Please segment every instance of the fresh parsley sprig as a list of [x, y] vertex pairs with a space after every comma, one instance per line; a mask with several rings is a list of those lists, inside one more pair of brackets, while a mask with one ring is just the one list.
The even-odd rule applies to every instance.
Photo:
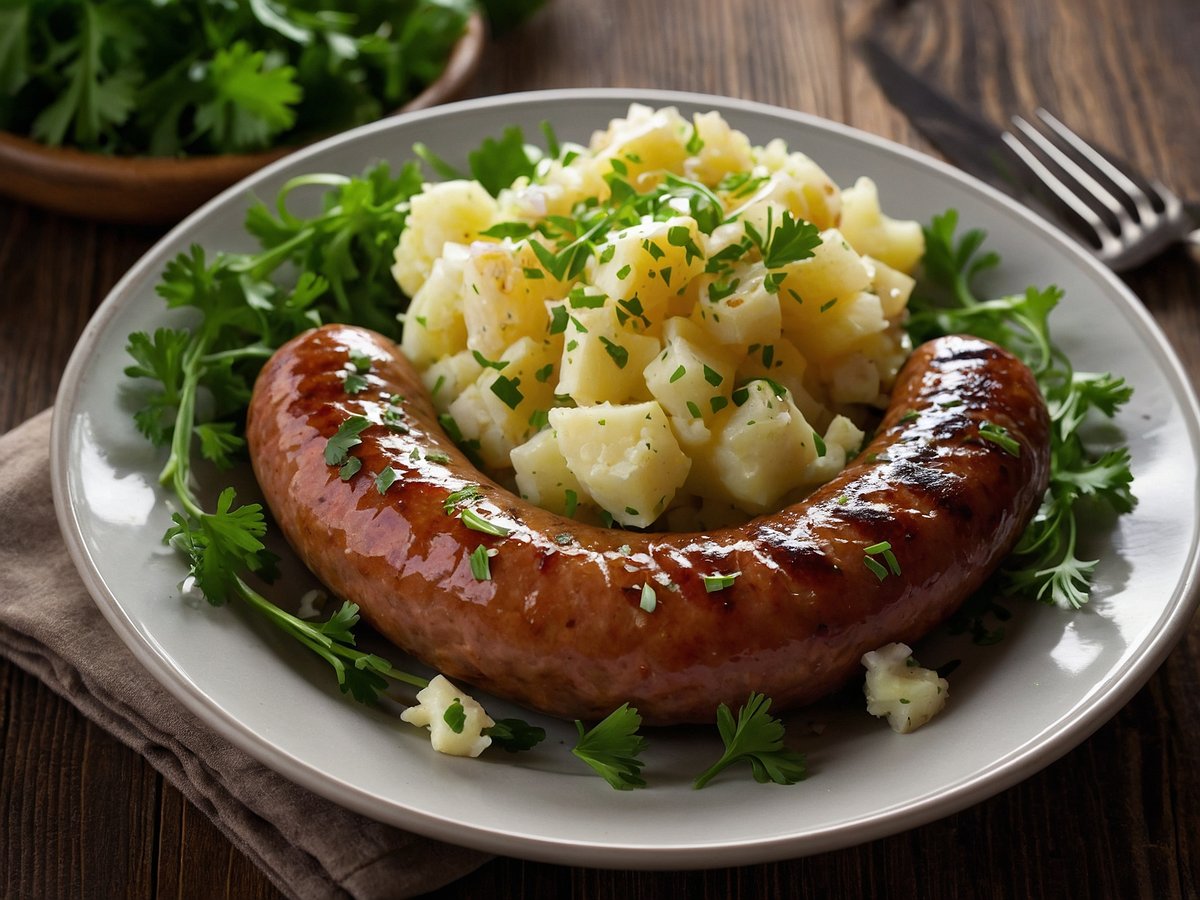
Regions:
[[625, 703], [590, 730], [586, 730], [583, 722], [575, 720], [580, 739], [571, 752], [588, 765], [615, 789], [624, 790], [645, 787], [646, 783], [640, 773], [644, 763], [638, 757], [645, 749], [647, 741], [637, 733], [643, 720], [636, 709]]
[[751, 692], [745, 705], [739, 708], [736, 723], [728, 706], [722, 702], [717, 709], [717, 726], [725, 746], [725, 752], [712, 766], [695, 779], [693, 787], [700, 790], [723, 770], [739, 760], [745, 760], [750, 763], [755, 780], [760, 783], [793, 784], [808, 777], [805, 756], [784, 746], [785, 729], [781, 721], [769, 715], [771, 700], [763, 695]]
[[[261, 541], [267, 528], [260, 504], [237, 505], [233, 488], [221, 491], [214, 510], [205, 510], [193, 490], [194, 453], [220, 467], [228, 467], [245, 448], [240, 426], [254, 377], [272, 351], [295, 334], [328, 319], [355, 320], [396, 333], [394, 315], [407, 301], [385, 275], [405, 217], [396, 207], [421, 187], [415, 164], [393, 179], [386, 167], [376, 167], [360, 178], [302, 178], [289, 183], [281, 193], [277, 216], [258, 204], [248, 213], [248, 228], [260, 237], [264, 248], [260, 253], [220, 254], [210, 260], [198, 246], [169, 262], [157, 290], [170, 308], [192, 309], [200, 318], [192, 328], [166, 328], [130, 335], [127, 349], [133, 361], [125, 374], [152, 383], [134, 417], [138, 428], [152, 443], [170, 447], [159, 481], [171, 488], [179, 506], [164, 539], [185, 556], [196, 587], [214, 606], [239, 599], [330, 664], [342, 688], [361, 701], [374, 700], [388, 677], [422, 688], [426, 680], [397, 671], [385, 659], [356, 650], [352, 629], [358, 620], [357, 607], [346, 603], [325, 623], [310, 623], [277, 608], [247, 583], [250, 575], [270, 580], [277, 561]], [[286, 200], [297, 188], [316, 183], [326, 188], [323, 210], [308, 218], [297, 217], [287, 210]], [[343, 466], [361, 428], [349, 428], [334, 450]], [[275, 275], [287, 263], [304, 273], [290, 283]]]
[[[465, 0], [410, 0], [400, 4], [378, 0], [344, 0], [328, 11], [317, 4], [258, 1], [221, 3], [193, 0], [153, 3], [129, 0], [14, 0], [0, 7], [0, 128], [55, 145], [69, 143], [85, 150], [104, 153], [166, 155], [244, 152], [333, 132], [370, 121], [402, 105], [441, 73], [475, 6]], [[500, 21], [518, 21], [532, 0], [510, 0], [495, 12]]]
[[[995, 252], [982, 252], [985, 232], [970, 229], [959, 238], [957, 212], [950, 210], [935, 218], [925, 231], [926, 245], [922, 279], [910, 303], [909, 331], [917, 341], [952, 332], [968, 332], [993, 341], [1015, 352], [1034, 372], [1051, 414], [1051, 478], [1044, 500], [1002, 571], [1002, 588], [1011, 593], [1028, 593], [1065, 608], [1077, 608], [1087, 602], [1096, 561], [1079, 559], [1076, 553], [1079, 524], [1086, 501], [1098, 501], [1119, 514], [1131, 511], [1136, 502], [1131, 490], [1132, 474], [1128, 449], [1119, 446], [1095, 456], [1087, 449], [1079, 429], [1092, 411], [1110, 418], [1131, 398], [1132, 388], [1121, 378], [1109, 373], [1078, 373], [1050, 338], [1049, 315], [1063, 295], [1057, 287], [1029, 288], [1023, 293], [989, 300], [978, 299], [972, 286], [976, 277], [1000, 263]], [[979, 435], [1012, 453], [1020, 448], [994, 425]]]

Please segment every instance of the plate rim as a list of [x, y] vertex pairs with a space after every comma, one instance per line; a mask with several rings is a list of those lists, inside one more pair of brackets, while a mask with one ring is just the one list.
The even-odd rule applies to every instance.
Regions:
[[507, 833], [396, 804], [330, 775], [267, 740], [203, 695], [199, 687], [145, 639], [101, 576], [84, 543], [80, 524], [71, 505], [66, 466], [70, 457], [71, 416], [92, 351], [112, 319], [123, 309], [122, 300], [148, 278], [157, 278], [158, 254], [217, 208], [278, 171], [370, 134], [404, 127], [424, 119], [463, 115], [490, 108], [570, 102], [619, 101], [718, 107], [784, 119], [858, 142], [933, 170], [1019, 218], [1121, 297], [1121, 311], [1135, 319], [1161, 356], [1160, 363], [1187, 423], [1192, 444], [1200, 444], [1200, 402], [1179, 358], [1159, 326], [1131, 290], [1056, 226], [978, 179], [906, 145], [821, 117], [755, 101], [702, 93], [647, 89], [569, 88], [504, 94], [453, 103], [397, 116], [339, 134], [291, 154], [235, 184], [200, 207], [154, 243], [109, 292], [85, 327], [67, 363], [56, 398], [50, 438], [52, 490], [55, 510], [70, 556], [94, 601], [137, 660], [198, 719], [233, 744], [290, 781], [370, 818], [451, 843], [503, 854], [561, 864], [646, 869], [714, 868], [817, 853], [867, 842], [942, 818], [997, 794], [1059, 759], [1107, 722], [1146, 683], [1185, 633], [1197, 602], [1197, 547], [1192, 547], [1175, 593], [1138, 655], [1106, 675], [1040, 733], [971, 776], [933, 792], [830, 827], [756, 839], [647, 846], [612, 841], [564, 839]]

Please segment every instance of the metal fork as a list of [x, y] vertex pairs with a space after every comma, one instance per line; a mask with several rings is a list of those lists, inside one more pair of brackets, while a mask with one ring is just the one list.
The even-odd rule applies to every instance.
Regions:
[[[1048, 137], [1019, 115], [1011, 120], [1026, 142], [1012, 132], [1003, 132], [1002, 139], [1031, 172], [1062, 202], [1090, 228], [1095, 257], [1115, 271], [1123, 271], [1142, 264], [1175, 243], [1185, 241], [1200, 243], [1200, 223], [1179, 197], [1158, 180], [1133, 177], [1042, 108], [1036, 114], [1052, 134]], [[1027, 143], [1038, 149], [1040, 157]]]

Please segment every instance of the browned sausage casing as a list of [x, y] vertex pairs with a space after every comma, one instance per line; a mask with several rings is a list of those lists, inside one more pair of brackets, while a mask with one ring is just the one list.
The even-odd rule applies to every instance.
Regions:
[[[951, 614], [1008, 553], [1045, 491], [1049, 469], [1048, 416], [1032, 375], [1015, 357], [985, 340], [945, 337], [917, 348], [898, 378], [892, 401], [872, 443], [840, 475], [798, 504], [738, 527], [706, 533], [642, 533], [587, 526], [533, 506], [484, 477], [446, 436], [416, 372], [393, 343], [367, 330], [331, 324], [296, 338], [278, 351], [258, 378], [249, 412], [248, 439], [255, 472], [269, 506], [296, 552], [335, 594], [360, 605], [363, 616], [388, 639], [452, 678], [557, 716], [599, 719], [627, 700], [651, 723], [710, 722], [721, 701], [735, 708], [754, 690], [772, 696], [776, 709], [808, 703], [838, 688], [858, 670], [861, 654], [892, 641], [913, 642]], [[358, 414], [373, 421], [351, 453], [362, 460], [361, 472], [344, 483], [323, 458], [327, 440], [349, 416]], [[471, 509], [511, 531], [500, 538], [469, 529], [442, 506], [450, 493], [474, 485], [481, 490]], [[902, 572], [879, 579], [864, 563], [865, 547], [888, 540]], [[372, 357], [368, 390], [348, 396], [342, 382], [350, 353]], [[468, 556], [481, 544], [495, 549], [490, 580], [475, 580]], [[978, 434], [983, 422], [1004, 428], [1021, 447], [1017, 456]], [[383, 413], [392, 394], [402, 395], [406, 433], [383, 426]], [[701, 576], [736, 573], [732, 586], [709, 593]], [[372, 476], [389, 465], [400, 477], [381, 495]], [[639, 606], [643, 584], [656, 589], [657, 607], [648, 613]]]

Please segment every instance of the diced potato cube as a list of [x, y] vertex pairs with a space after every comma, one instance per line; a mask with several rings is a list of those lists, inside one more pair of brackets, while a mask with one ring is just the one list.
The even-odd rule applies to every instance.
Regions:
[[[817, 456], [813, 429], [787, 394], [777, 396], [773, 387], [765, 380], [756, 380], [735, 392], [734, 400], [741, 403], [724, 411], [712, 422], [713, 439], [708, 449], [705, 474], [716, 479], [719, 490], [745, 511], [757, 514], [772, 509], [784, 495], [801, 484], [805, 467]], [[715, 496], [710, 489], [697, 491], [707, 496]]]
[[601, 173], [611, 171], [611, 160], [616, 159], [624, 165], [624, 177], [640, 191], [648, 190], [658, 181], [661, 173], [667, 171], [680, 172], [684, 161], [688, 155], [686, 144], [690, 128], [675, 108], [668, 107], [657, 111], [639, 104], [631, 104], [626, 119], [614, 119], [606, 132], [597, 132], [590, 145], [595, 153], [595, 167]]
[[773, 176], [767, 187], [766, 196], [789, 209], [793, 214], [813, 223], [820, 229], [835, 227], [842, 213], [842, 194], [832, 180], [812, 159], [799, 152], [788, 152], [783, 141], [776, 139], [767, 144], [760, 154], [760, 161]]
[[422, 380], [439, 412], [446, 412], [450, 405], [466, 387], [474, 382], [482, 371], [482, 367], [470, 350], [463, 350], [453, 355], [442, 358], [431, 364], [422, 374]]
[[545, 424], [547, 411], [553, 402], [553, 367], [558, 350], [550, 341], [521, 338], [498, 359], [483, 367], [476, 361], [478, 375], [446, 408], [465, 442], [478, 442], [478, 453], [485, 465], [497, 469], [509, 468], [509, 453], [518, 445], [534, 434]]
[[[566, 165], [556, 160], [545, 164], [544, 175], [534, 184], [527, 179], [519, 179], [510, 189], [502, 190], [498, 198], [500, 221], [521, 221], [533, 224], [548, 216], [569, 216], [575, 203], [588, 197], [606, 195], [608, 191], [603, 175], [588, 155], [578, 155]], [[573, 145], [563, 144], [564, 151]], [[577, 153], [584, 149], [574, 145]]]
[[[817, 320], [831, 309], [870, 287], [870, 277], [860, 257], [836, 229], [829, 229], [821, 233], [822, 241], [814, 250], [813, 256], [787, 265], [784, 269], [786, 276], [780, 286], [779, 297], [784, 329], [794, 341], [797, 335], [807, 330], [825, 328], [825, 321]], [[795, 342], [804, 349], [799, 340]]]
[[880, 390], [886, 393], [891, 392], [896, 376], [912, 352], [912, 342], [908, 333], [898, 326], [891, 326], [886, 330], [872, 336], [860, 345], [860, 352], [875, 363], [879, 374]]
[[447, 411], [452, 418], [467, 446], [475, 451], [483, 465], [494, 470], [503, 470], [510, 466], [509, 455], [515, 444], [506, 436], [503, 425], [492, 418], [490, 405], [477, 382], [468, 385], [450, 404]]
[[402, 290], [410, 297], [414, 296], [431, 273], [434, 260], [440, 257], [446, 242], [468, 244], [493, 225], [497, 211], [497, 203], [477, 181], [454, 180], [425, 186], [424, 190], [411, 199], [408, 220], [394, 254], [393, 276]]
[[489, 358], [496, 358], [521, 337], [543, 337], [548, 323], [545, 301], [560, 298], [566, 293], [566, 286], [543, 270], [527, 240], [515, 245], [506, 243], [474, 243], [463, 269], [463, 312], [468, 346]]
[[739, 384], [763, 377], [769, 378], [786, 388], [793, 401], [810, 424], [819, 427], [830, 420], [831, 415], [819, 401], [812, 396], [807, 387], [808, 362], [792, 343], [783, 337], [772, 343], [752, 346], [737, 368], [735, 379]]
[[[438, 674], [416, 694], [417, 704], [404, 710], [399, 717], [404, 721], [419, 727], [427, 726], [430, 730], [432, 748], [438, 752], [456, 756], [477, 757], [492, 743], [492, 737], [483, 735], [483, 731], [497, 724], [477, 701], [462, 691], [442, 675]], [[456, 729], [449, 724], [446, 713], [457, 703], [462, 715], [462, 721]]]
[[672, 419], [708, 421], [721, 409], [729, 405], [735, 370], [733, 362], [727, 355], [713, 351], [682, 336], [676, 336], [666, 342], [665, 347], [644, 369], [645, 382], [650, 392]]
[[731, 271], [717, 278], [711, 275], [704, 276], [701, 282], [704, 286], [691, 317], [718, 342], [744, 353], [751, 344], [769, 344], [779, 339], [782, 325], [780, 296], [766, 290], [765, 281], [768, 273], [761, 261], [736, 265]]
[[861, 447], [865, 435], [851, 420], [844, 416], [836, 416], [826, 430], [823, 439], [825, 452], [812, 461], [806, 468], [803, 481], [806, 486], [814, 486], [825, 483], [842, 471], [848, 461]]
[[887, 401], [885, 397], [881, 397], [880, 384], [880, 375], [877, 364], [860, 352], [853, 352], [842, 357], [826, 372], [831, 402], [839, 405], [852, 404], [876, 404], [881, 400]]
[[897, 270], [880, 261], [865, 255], [862, 260], [869, 273], [872, 291], [879, 296], [883, 313], [889, 321], [896, 322], [906, 307], [915, 285], [915, 280], [911, 276]]
[[550, 411], [550, 424], [569, 468], [589, 495], [618, 522], [627, 526], [647, 527], [667, 508], [678, 489], [686, 480], [690, 463], [679, 447], [664, 412], [656, 401], [620, 406], [608, 404], [577, 408], [558, 408]]
[[904, 273], [911, 273], [924, 255], [924, 236], [920, 225], [917, 221], [891, 219], [881, 212], [876, 184], [869, 178], [860, 176], [853, 187], [842, 191], [843, 206], [840, 227], [847, 240], [860, 253], [869, 255]]
[[867, 671], [864, 686], [868, 711], [872, 716], [886, 717], [891, 728], [898, 733], [908, 733], [924, 725], [943, 708], [948, 698], [948, 682], [933, 671], [914, 664], [911, 659], [911, 649], [903, 643], [893, 643], [865, 654], [861, 661]]
[[574, 516], [582, 504], [590, 503], [591, 499], [569, 468], [552, 430], [547, 429], [538, 433], [528, 441], [512, 450], [511, 459], [515, 474], [515, 481], [521, 496], [536, 505], [562, 515]]
[[607, 303], [603, 307], [571, 309], [565, 304], [568, 314], [556, 393], [569, 396], [581, 406], [606, 402], [620, 403], [632, 400], [645, 400], [650, 396], [642, 374], [646, 366], [660, 351], [660, 342], [656, 338], [630, 332], [621, 327], [615, 313], [615, 307]]
[[700, 232], [694, 219], [685, 215], [662, 221], [650, 221], [621, 230], [598, 248], [600, 261], [594, 265], [589, 279], [601, 291], [613, 298], [628, 328], [657, 334], [671, 298], [680, 294], [694, 277], [702, 272], [705, 265]]
[[873, 339], [884, 332], [888, 325], [882, 314], [879, 298], [875, 294], [862, 293], [839, 299], [826, 305], [824, 313], [819, 311], [807, 328], [794, 330], [788, 333], [802, 354], [812, 363], [821, 367], [823, 373], [845, 356], [869, 345]]
[[745, 134], [732, 128], [717, 111], [693, 115], [693, 132], [702, 144], [699, 153], [686, 160], [684, 171], [686, 175], [714, 188], [725, 176], [751, 169], [754, 163], [750, 143]]
[[417, 368], [424, 368], [441, 358], [458, 352], [466, 348], [467, 333], [463, 315], [463, 271], [469, 256], [469, 249], [464, 245], [447, 242], [440, 257], [433, 262], [429, 277], [414, 294], [406, 314], [401, 345], [406, 356]]

